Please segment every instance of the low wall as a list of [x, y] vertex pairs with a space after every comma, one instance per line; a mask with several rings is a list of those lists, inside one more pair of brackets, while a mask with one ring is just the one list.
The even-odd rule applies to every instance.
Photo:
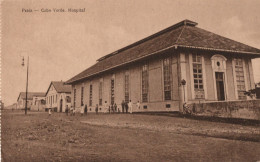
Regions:
[[226, 118], [236, 118], [247, 119], [260, 120], [260, 100], [249, 100], [245, 101], [225, 101], [221, 102], [201, 103], [194, 103], [189, 105], [190, 109], [191, 107], [194, 114], [194, 115], [205, 116], [223, 117]]
[[32, 105], [30, 110], [33, 111], [39, 111], [37, 110], [41, 111], [45, 111], [45, 105]]

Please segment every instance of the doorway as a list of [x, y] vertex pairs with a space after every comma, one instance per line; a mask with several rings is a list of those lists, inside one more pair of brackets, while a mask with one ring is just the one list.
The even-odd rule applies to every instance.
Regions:
[[224, 79], [224, 73], [222, 72], [215, 72], [216, 84], [217, 98], [220, 102], [221, 101], [225, 100], [225, 94]]

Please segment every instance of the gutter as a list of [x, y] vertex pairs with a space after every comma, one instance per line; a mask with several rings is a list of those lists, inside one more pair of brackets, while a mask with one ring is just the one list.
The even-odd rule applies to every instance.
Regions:
[[190, 46], [180, 45], [176, 45], [179, 47], [187, 48], [196, 49], [209, 50], [214, 51], [229, 52], [235, 53], [250, 54], [259, 55], [260, 58], [260, 53], [250, 52], [241, 51], [229, 50], [220, 49], [210, 48], [202, 47]]

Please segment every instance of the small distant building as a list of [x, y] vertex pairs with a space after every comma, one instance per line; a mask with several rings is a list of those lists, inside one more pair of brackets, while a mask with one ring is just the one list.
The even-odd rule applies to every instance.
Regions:
[[45, 96], [46, 98], [46, 109], [50, 108], [54, 110], [52, 111], [59, 112], [65, 112], [66, 106], [70, 107], [71, 105], [71, 85], [66, 85], [64, 82], [60, 81], [52, 81], [50, 84]]
[[[40, 98], [44, 99], [45, 93], [43, 92], [28, 92], [27, 95], [27, 109], [30, 110], [33, 104], [33, 100], [34, 96], [36, 99], [37, 97]], [[20, 92], [20, 93], [17, 100], [17, 109], [25, 109], [26, 97], [26, 92]]]
[[17, 107], [17, 103], [12, 103], [14, 104], [4, 107], [4, 109], [9, 110], [15, 110]]
[[45, 109], [45, 103], [46, 105], [45, 98], [45, 93], [41, 93], [40, 95], [35, 95], [33, 96], [31, 110], [36, 111], [44, 111]]

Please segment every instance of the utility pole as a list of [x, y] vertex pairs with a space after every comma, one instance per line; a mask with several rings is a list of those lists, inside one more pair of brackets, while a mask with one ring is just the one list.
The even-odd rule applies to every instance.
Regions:
[[[28, 80], [29, 66], [29, 57], [28, 55], [27, 66], [27, 73], [26, 86], [26, 96], [25, 109], [25, 115], [27, 115], [27, 108], [28, 104], [27, 106], [28, 94]], [[24, 57], [23, 59], [22, 66], [24, 66]]]

